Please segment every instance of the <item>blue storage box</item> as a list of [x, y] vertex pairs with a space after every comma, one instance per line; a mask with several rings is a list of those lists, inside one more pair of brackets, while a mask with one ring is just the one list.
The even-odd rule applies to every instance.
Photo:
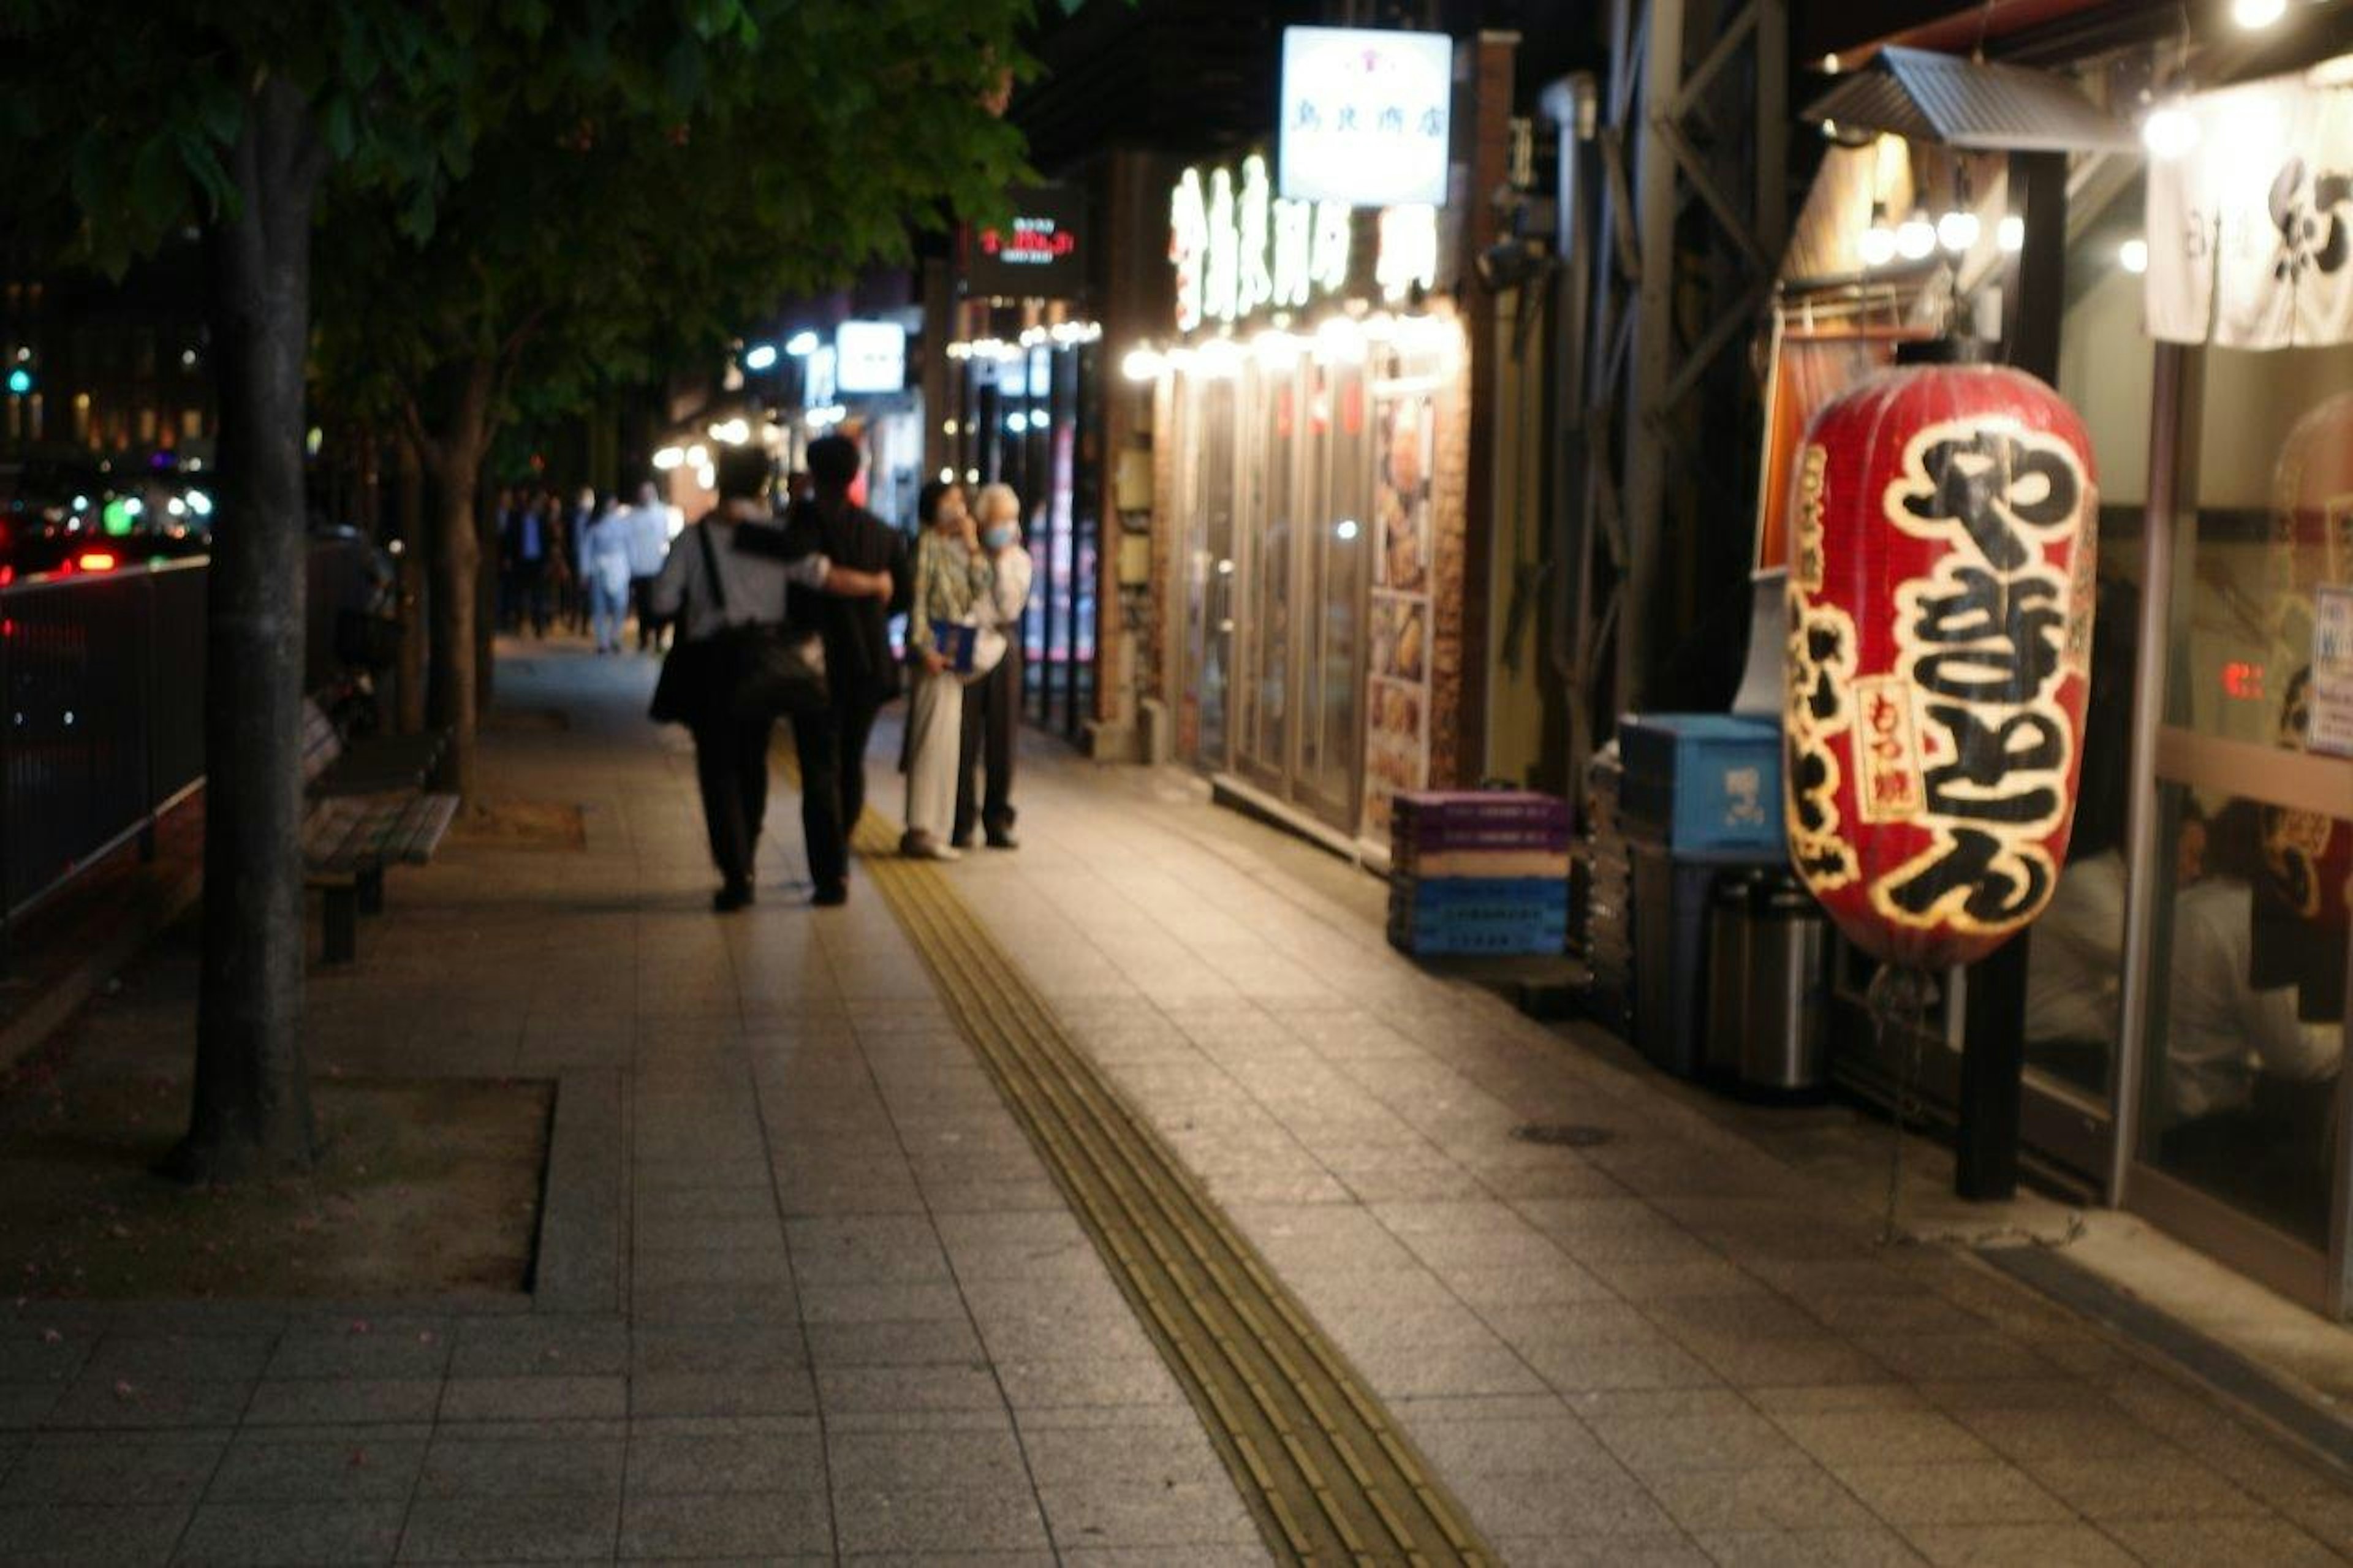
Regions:
[[1720, 715], [1653, 714], [1622, 719], [1619, 733], [1622, 770], [1619, 812], [1628, 832], [1660, 842], [1677, 853], [1737, 852], [1778, 855], [1785, 851], [1781, 773], [1783, 748], [1779, 725], [1771, 720]]

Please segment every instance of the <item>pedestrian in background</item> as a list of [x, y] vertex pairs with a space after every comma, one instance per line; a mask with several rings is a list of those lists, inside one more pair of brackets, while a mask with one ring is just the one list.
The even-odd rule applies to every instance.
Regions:
[[865, 752], [879, 710], [899, 689], [898, 668], [891, 654], [889, 620], [907, 609], [911, 599], [911, 566], [904, 535], [849, 500], [863, 460], [855, 441], [832, 434], [810, 442], [807, 457], [813, 496], [790, 507], [783, 532], [789, 554], [822, 554], [838, 566], [887, 576], [893, 587], [889, 596], [837, 596], [795, 586], [790, 616], [794, 625], [817, 625], [824, 634], [829, 703], [825, 711], [794, 718], [796, 745], [802, 776], [804, 828], [818, 905], [837, 905], [847, 899], [848, 839], [862, 814], [865, 793]]
[[621, 636], [628, 611], [631, 579], [630, 516], [626, 510], [609, 503], [583, 530], [579, 552], [582, 577], [590, 606], [591, 629], [596, 652], [601, 655], [621, 651]]
[[638, 646], [640, 652], [660, 649], [665, 640], [663, 622], [652, 610], [648, 595], [671, 546], [668, 509], [659, 503], [658, 487], [650, 480], [638, 484], [634, 502], [625, 512], [625, 534], [628, 543], [631, 600], [638, 620]]
[[[990, 568], [989, 588], [976, 604], [976, 622], [982, 636], [1003, 639], [992, 668], [965, 686], [953, 847], [969, 848], [976, 821], [989, 847], [1010, 850], [1018, 847], [1011, 794], [1023, 695], [1022, 619], [1034, 577], [1034, 563], [1021, 542], [1020, 501], [1010, 485], [993, 483], [981, 489], [974, 505], [980, 550]], [[982, 787], [976, 789], [976, 765], [983, 774]]]
[[510, 513], [511, 524], [504, 540], [505, 570], [512, 585], [512, 618], [518, 634], [527, 626], [537, 637], [545, 638], [550, 625], [549, 588], [553, 563], [561, 561], [560, 527], [556, 500], [552, 494], [534, 495], [522, 492]]
[[[773, 514], [766, 495], [768, 459], [757, 447], [730, 447], [715, 464], [719, 503], [693, 527], [702, 531], [672, 550], [648, 595], [658, 614], [678, 618], [681, 639], [702, 642], [729, 626], [783, 624], [797, 595], [807, 595], [886, 604], [898, 586], [888, 571], [870, 572], [843, 567], [813, 550], [774, 554], [738, 548], [738, 530], [744, 524], [765, 524]], [[768, 795], [768, 750], [776, 719], [770, 714], [744, 715], [725, 691], [706, 693], [691, 726], [710, 850], [723, 882], [712, 901], [721, 914], [738, 910], [754, 901], [753, 870]]]
[[922, 530], [915, 551], [913, 591], [906, 634], [908, 661], [913, 683], [909, 713], [905, 826], [900, 851], [911, 858], [954, 860], [960, 854], [951, 845], [960, 760], [964, 679], [972, 671], [973, 638], [960, 638], [963, 652], [941, 646], [944, 632], [976, 625], [976, 606], [989, 589], [989, 571], [960, 486], [934, 479], [919, 492], [917, 510]]

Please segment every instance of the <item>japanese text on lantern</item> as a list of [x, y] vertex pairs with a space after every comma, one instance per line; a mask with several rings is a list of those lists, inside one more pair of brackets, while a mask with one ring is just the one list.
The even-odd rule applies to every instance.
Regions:
[[2052, 563], [2051, 552], [2080, 548], [2094, 496], [2079, 460], [2068, 444], [2001, 419], [1962, 418], [1931, 426], [1915, 434], [1883, 499], [1884, 516], [1900, 531], [1947, 546], [1929, 572], [1895, 588], [1896, 671], [1916, 695], [1920, 732], [1919, 805], [1908, 819], [1929, 834], [1930, 847], [1871, 886], [1873, 905], [1894, 922], [1990, 932], [2012, 931], [2039, 911], [2055, 885], [2057, 870], [2044, 841], [2066, 818], [2075, 732], [2057, 691], [2067, 676], [2078, 589], [2073, 574]]
[[1841, 816], [1836, 802], [1843, 777], [1834, 742], [1851, 728], [1856, 644], [1852, 619], [1835, 605], [1809, 604], [1801, 593], [1788, 597], [1790, 618], [1788, 650], [1789, 696], [1785, 728], [1787, 785], [1785, 819], [1793, 861], [1816, 891], [1831, 891], [1851, 882], [1856, 874], [1856, 858], [1841, 831]]

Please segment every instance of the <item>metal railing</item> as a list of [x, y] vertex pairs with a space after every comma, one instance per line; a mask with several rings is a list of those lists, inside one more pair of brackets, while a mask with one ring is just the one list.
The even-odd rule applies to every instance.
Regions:
[[[15, 921], [96, 861], [152, 832], [159, 817], [203, 782], [207, 564], [202, 558], [26, 582], [0, 588], [0, 923]], [[335, 628], [339, 612], [362, 603], [368, 581], [368, 547], [360, 540], [313, 541], [307, 558], [305, 689], [318, 691], [336, 674]]]

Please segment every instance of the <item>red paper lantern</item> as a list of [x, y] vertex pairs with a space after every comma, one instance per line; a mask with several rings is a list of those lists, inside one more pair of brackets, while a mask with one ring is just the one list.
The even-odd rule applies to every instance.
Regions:
[[2088, 437], [2074, 412], [2037, 379], [2009, 368], [1937, 363], [1887, 371], [1820, 410], [1810, 426], [1792, 484], [1784, 804], [1796, 869], [1847, 937], [1883, 963], [1925, 971], [1978, 960], [2031, 921], [2049, 901], [2065, 858], [2081, 761], [2094, 600], [2096, 485]]

